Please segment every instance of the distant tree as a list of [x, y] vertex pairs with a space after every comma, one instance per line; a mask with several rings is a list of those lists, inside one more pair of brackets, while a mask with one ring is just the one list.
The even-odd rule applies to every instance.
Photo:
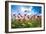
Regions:
[[15, 14], [12, 15], [15, 16]]
[[24, 11], [27, 12], [27, 10]]
[[18, 16], [19, 14], [22, 18], [23, 17], [19, 12]]
[[27, 14], [24, 14], [25, 17]]
[[29, 20], [29, 15], [27, 17]]

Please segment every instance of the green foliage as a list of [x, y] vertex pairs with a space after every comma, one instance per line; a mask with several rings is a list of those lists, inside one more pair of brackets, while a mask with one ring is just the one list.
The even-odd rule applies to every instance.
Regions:
[[27, 20], [23, 19], [22, 21], [16, 20], [12, 21], [12, 23], [11, 27], [14, 28], [31, 28], [34, 27], [32, 28], [36, 27], [40, 27], [41, 25], [41, 21], [39, 20], [34, 19], [32, 20]]

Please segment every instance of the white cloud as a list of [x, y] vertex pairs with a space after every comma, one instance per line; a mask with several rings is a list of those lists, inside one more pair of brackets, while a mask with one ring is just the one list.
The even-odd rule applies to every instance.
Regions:
[[24, 13], [25, 10], [30, 11], [32, 10], [32, 7], [28, 8], [22, 7], [21, 6], [20, 11], [23, 11]]

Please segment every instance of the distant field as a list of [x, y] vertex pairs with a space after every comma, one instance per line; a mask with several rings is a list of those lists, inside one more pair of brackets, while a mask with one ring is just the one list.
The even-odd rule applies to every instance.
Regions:
[[40, 20], [36, 19], [31, 20], [33, 19], [26, 20], [24, 19], [22, 20], [16, 20], [12, 21], [11, 27], [14, 28], [32, 28], [37, 27], [41, 27], [41, 20], [39, 19]]

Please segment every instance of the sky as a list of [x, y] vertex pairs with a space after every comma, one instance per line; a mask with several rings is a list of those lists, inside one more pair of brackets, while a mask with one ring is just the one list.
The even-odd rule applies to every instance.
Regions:
[[[18, 15], [20, 12], [21, 15], [25, 14], [30, 15], [34, 14], [35, 15], [40, 15], [41, 13], [41, 6], [33, 6], [21, 5], [11, 5], [11, 10], [12, 14], [14, 14]], [[26, 12], [25, 13], [25, 11], [26, 11]]]

